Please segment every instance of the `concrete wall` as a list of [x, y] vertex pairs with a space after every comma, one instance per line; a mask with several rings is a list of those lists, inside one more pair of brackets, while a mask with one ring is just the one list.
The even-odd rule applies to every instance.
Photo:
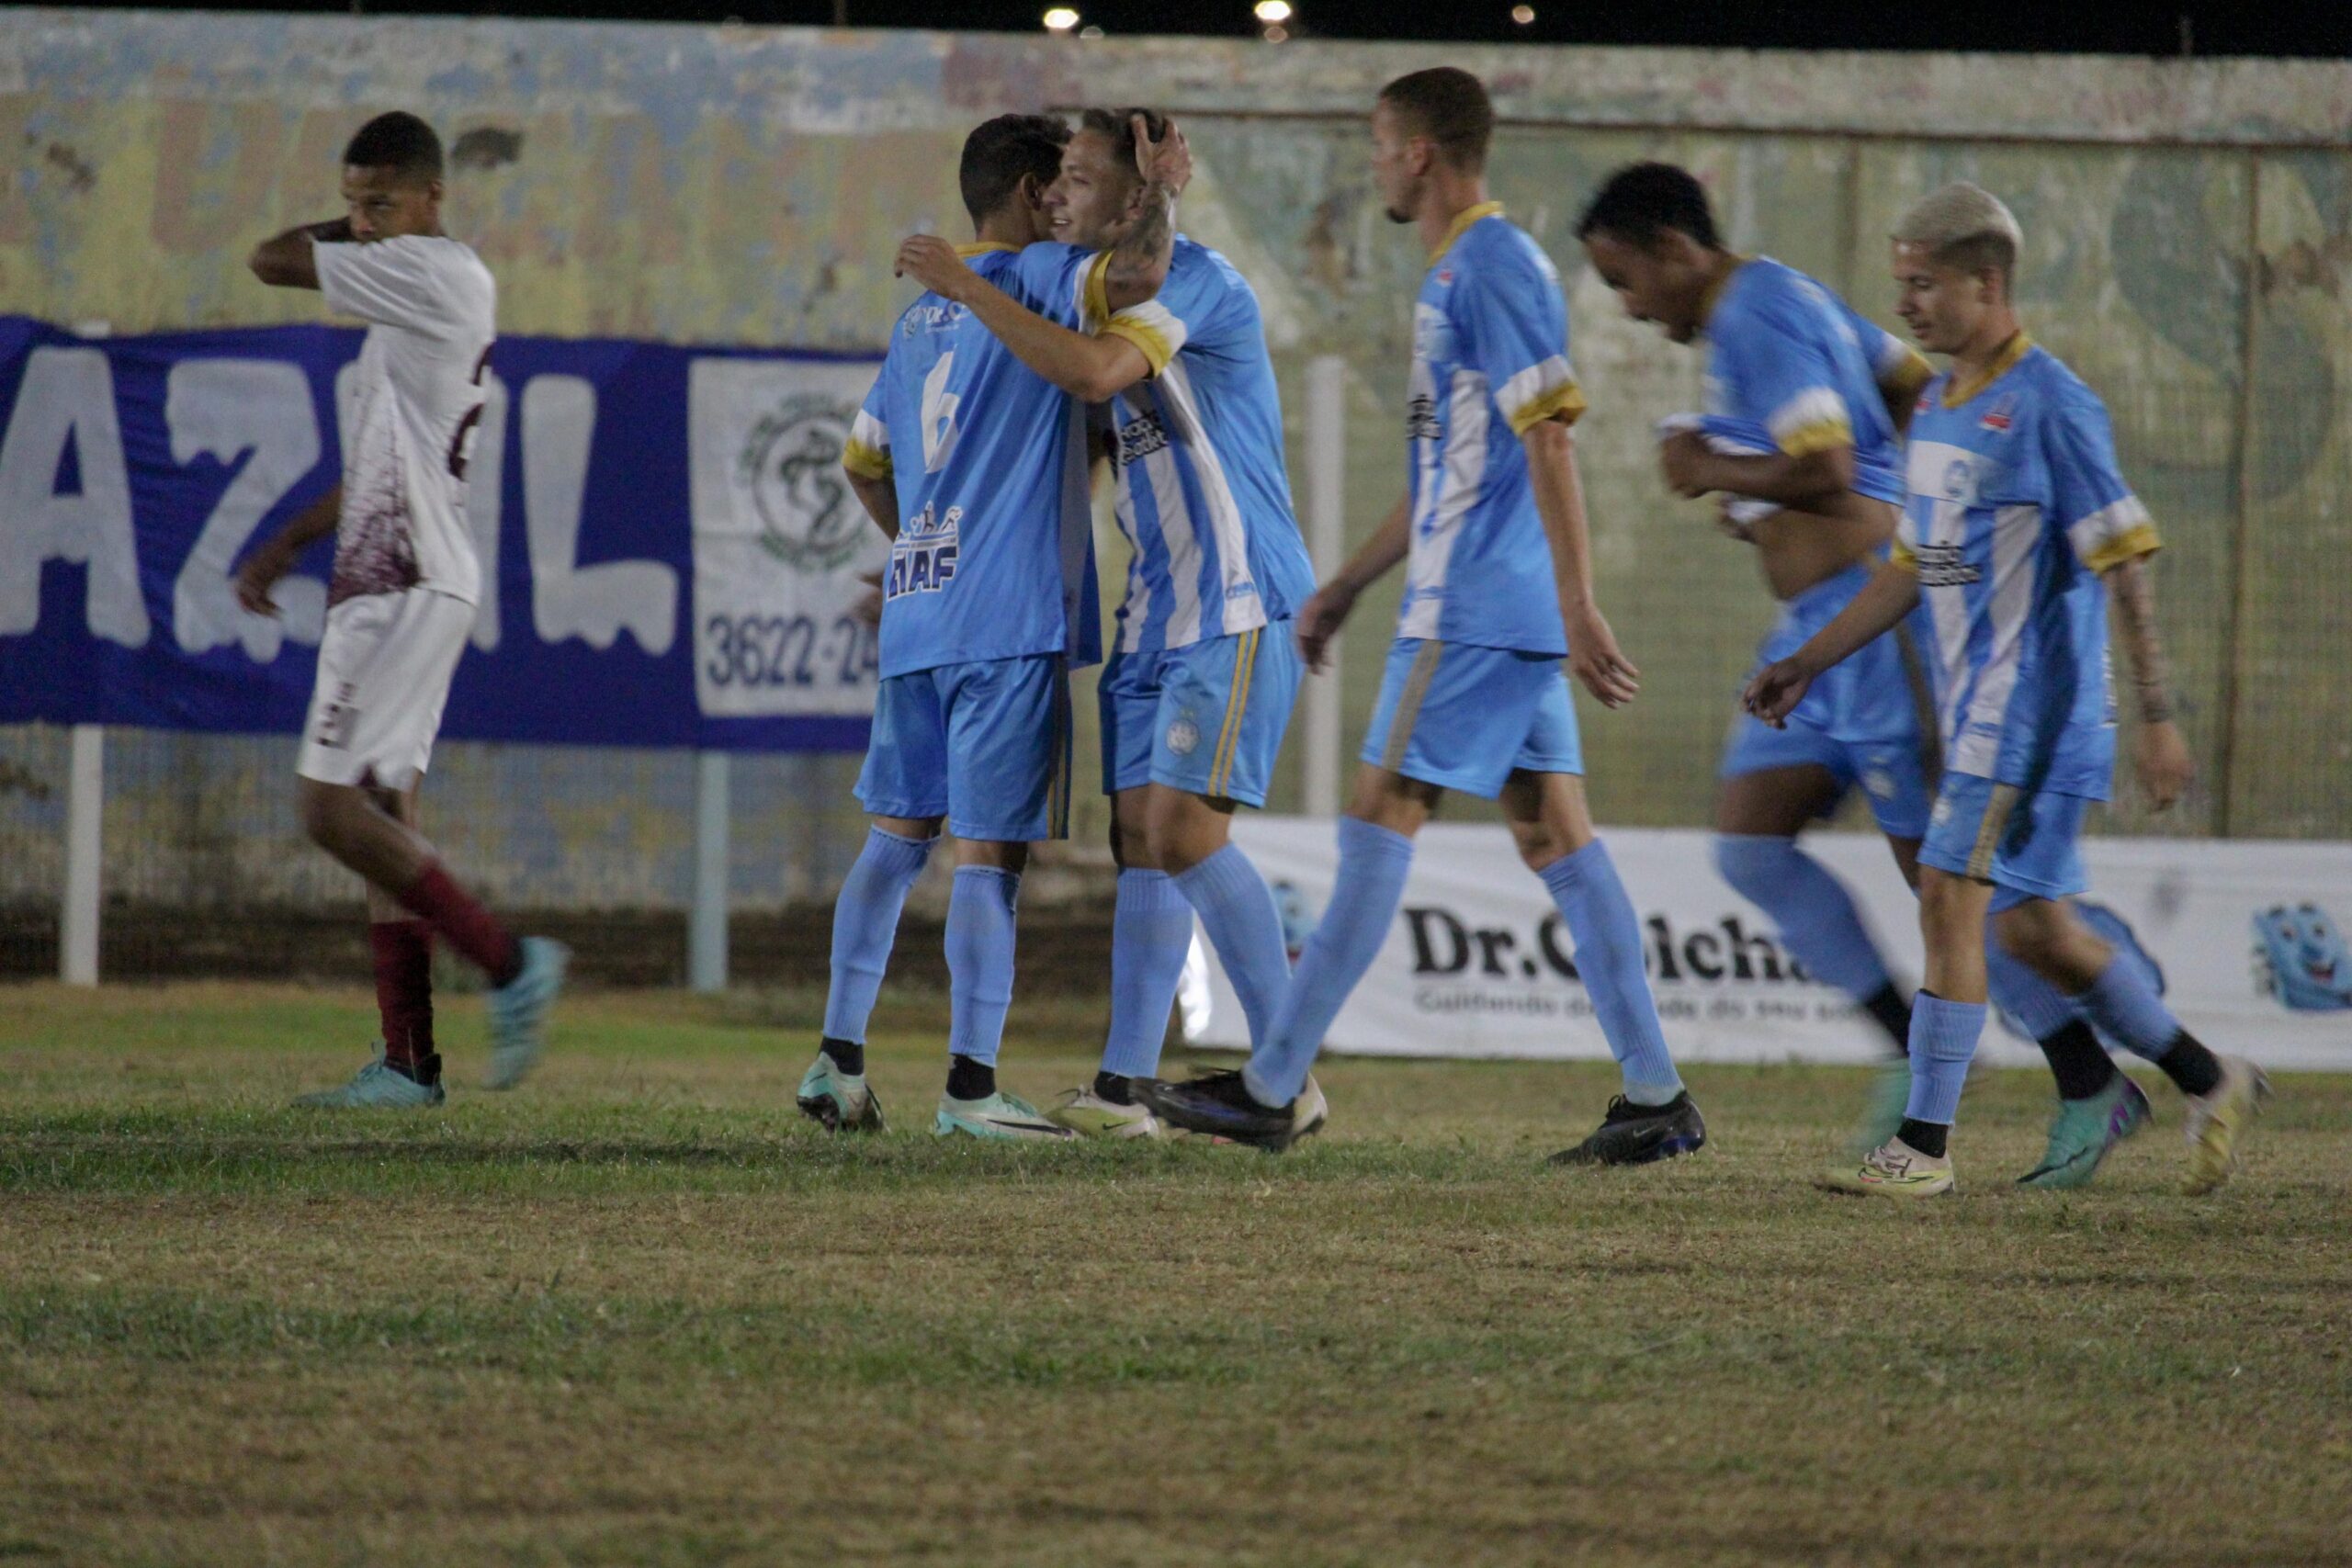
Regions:
[[[1609, 821], [1702, 821], [1731, 692], [1771, 610], [1745, 555], [1655, 483], [1650, 423], [1697, 398], [1697, 359], [1621, 319], [1569, 235], [1580, 202], [1611, 166], [1645, 155], [1686, 162], [1712, 181], [1734, 243], [1803, 265], [1884, 317], [1883, 234], [1907, 200], [1948, 177], [1975, 177], [2011, 199], [2030, 236], [2020, 290], [2030, 327], [2109, 398], [2126, 464], [2169, 536], [2159, 580], [2206, 789], [2167, 831], [2352, 836], [2352, 600], [2345, 388], [2352, 379], [2352, 70], [2337, 63], [1905, 56], [1138, 39], [29, 10], [0, 16], [0, 305], [119, 330], [311, 319], [315, 302], [260, 288], [237, 263], [255, 236], [334, 210], [339, 145], [367, 114], [397, 105], [428, 114], [456, 149], [448, 220], [498, 270], [505, 330], [844, 348], [875, 345], [906, 292], [888, 273], [893, 241], [913, 228], [960, 229], [952, 167], [964, 130], [990, 113], [1097, 102], [1156, 102], [1185, 115], [1200, 167], [1184, 227], [1229, 254], [1259, 288], [1292, 407], [1306, 356], [1339, 352], [1351, 366], [1350, 523], [1367, 529], [1399, 490], [1407, 309], [1422, 259], [1370, 200], [1361, 118], [1382, 81], [1440, 60], [1481, 72], [1506, 118], [1492, 184], [1562, 265], [1591, 414], [1579, 429], [1606, 606], [1647, 683], [1634, 709], [1586, 715], [1595, 802]], [[444, 836], [514, 890], [547, 883], [570, 898], [669, 897], [682, 885], [684, 811], [648, 811], [626, 834], [517, 817], [514, 798], [596, 799], [677, 761], [453, 745], [435, 772]], [[125, 739], [120, 854], [187, 861], [198, 852], [136, 779], [225, 799], [274, 799], [285, 760], [276, 744]], [[749, 879], [745, 897], [823, 891], [855, 842], [843, 765], [779, 764], [776, 807], [821, 827], [779, 836], [786, 870]], [[39, 894], [30, 796], [0, 787], [1, 897]], [[1365, 608], [1345, 671], [1351, 739], [1370, 703], [1390, 603]], [[252, 891], [318, 896], [272, 852], [231, 879]], [[54, 750], [22, 735], [0, 742], [27, 769]], [[122, 876], [185, 885], [212, 877], [123, 864]], [[2146, 826], [2125, 806], [2109, 828]]]

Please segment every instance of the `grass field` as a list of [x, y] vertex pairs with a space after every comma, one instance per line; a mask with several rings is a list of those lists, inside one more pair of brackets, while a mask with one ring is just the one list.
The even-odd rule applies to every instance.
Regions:
[[[1715, 1143], [1698, 1158], [1636, 1171], [1552, 1172], [1541, 1157], [1585, 1131], [1611, 1085], [1591, 1066], [1329, 1062], [1330, 1134], [1286, 1158], [1196, 1144], [1025, 1149], [938, 1144], [926, 1134], [943, 1022], [933, 1003], [890, 1013], [873, 1071], [898, 1125], [880, 1140], [827, 1141], [789, 1103], [813, 1031], [806, 999], [603, 994], [571, 1004], [543, 1076], [513, 1096], [483, 1094], [478, 1003], [444, 1007], [452, 1102], [435, 1114], [339, 1117], [279, 1109], [288, 1094], [347, 1074], [373, 1023], [359, 992], [189, 986], [0, 991], [0, 1562], [1237, 1563], [2352, 1563], [2352, 1078], [2286, 1077], [2237, 1183], [2205, 1201], [2177, 1198], [2178, 1101], [2152, 1081], [2161, 1122], [2081, 1195], [2019, 1194], [2007, 1181], [2040, 1150], [2043, 1079], [1990, 1072], [1974, 1085], [1957, 1145], [1964, 1195], [1915, 1213], [1810, 1188], [1864, 1085], [1858, 1072], [1808, 1068], [1693, 1070]], [[1091, 1068], [1089, 1010], [1016, 1011], [1007, 1082], [1041, 1099]]]

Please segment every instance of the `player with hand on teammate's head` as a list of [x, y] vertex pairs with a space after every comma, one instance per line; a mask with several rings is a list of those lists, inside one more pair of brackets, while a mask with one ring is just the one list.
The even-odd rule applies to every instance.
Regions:
[[884, 1113], [865, 1077], [865, 1038], [905, 899], [944, 826], [958, 840], [945, 942], [953, 1004], [947, 1082], [933, 1121], [935, 1133], [1003, 1139], [1062, 1139], [1073, 1134], [996, 1084], [996, 1066], [1014, 976], [1015, 907], [1029, 843], [1066, 833], [1069, 748], [1068, 668], [1099, 659], [1084, 412], [1068, 394], [1023, 365], [957, 296], [954, 276], [985, 281], [1049, 321], [1075, 328], [1109, 300], [1139, 303], [1166, 275], [1169, 223], [1149, 254], [1092, 254], [1047, 244], [1045, 194], [1057, 176], [1069, 128], [1050, 117], [1005, 115], [976, 128], [965, 143], [958, 175], [976, 240], [965, 247], [921, 235], [901, 245], [897, 269], [927, 286], [894, 325], [883, 367], [854, 425], [842, 463], [862, 504], [892, 543], [878, 629], [880, 674], [871, 742], [856, 791], [875, 823], [836, 903], [829, 998], [820, 1048], [797, 1091], [801, 1111], [834, 1130], [879, 1129]]
[[2147, 560], [2160, 543], [2145, 509], [2120, 477], [2107, 412], [2083, 381], [2020, 330], [2011, 294], [2021, 234], [2007, 208], [1977, 186], [1958, 184], [1933, 194], [1906, 214], [1892, 239], [1899, 312], [1922, 347], [1951, 360], [1923, 391], [1911, 424], [1905, 502], [1893, 555], [1838, 617], [1751, 680], [1745, 703], [1765, 723], [1784, 725], [1820, 678], [1926, 601], [1935, 633], [1931, 661], [1945, 771], [1918, 860], [1928, 976], [1915, 1009], [1912, 1098], [1900, 1130], [1842, 1178], [1846, 1185], [1902, 1197], [1949, 1190], [1953, 1168], [1943, 1144], [1984, 1021], [1987, 994], [1986, 919], [2002, 950], [2057, 987], [2099, 1030], [2155, 1062], [2190, 1100], [2188, 1191], [2211, 1190], [2234, 1168], [2236, 1144], [2267, 1088], [2259, 1070], [2239, 1057], [2218, 1057], [2184, 1030], [2121, 953], [2067, 902], [2086, 884], [2078, 840], [2088, 804], [2109, 796], [2115, 755], [2115, 705], [2107, 668], [2109, 603], [2121, 619], [2141, 713], [2136, 761], [2143, 791], [2158, 810], [2176, 803], [2192, 773], [2172, 711]]
[[1340, 861], [1333, 894], [1272, 1023], [1243, 1070], [1146, 1089], [1155, 1111], [1178, 1125], [1276, 1147], [1299, 1135], [1308, 1069], [1344, 999], [1377, 956], [1399, 905], [1417, 833], [1448, 788], [1499, 800], [1523, 862], [1544, 881], [1575, 941], [1576, 961], [1625, 1084], [1594, 1134], [1559, 1158], [1577, 1163], [1638, 1163], [1688, 1152], [1703, 1143], [1703, 1124], [1670, 1059], [1649, 991], [1638, 919], [1586, 807], [1577, 721], [1563, 660], [1606, 706], [1633, 699], [1639, 682], [1594, 601], [1585, 516], [1568, 427], [1585, 406], [1569, 366], [1566, 307], [1554, 265], [1486, 194], [1484, 172], [1494, 114], [1484, 86], [1466, 72], [1441, 67], [1403, 76], [1384, 89], [1371, 116], [1374, 176], [1391, 220], [1414, 226], [1430, 259], [1416, 307], [1407, 419], [1409, 491], [1365, 547], [1296, 615], [1303, 649], [1317, 663], [1363, 588], [1399, 562], [1409, 562], [1401, 616], [1351, 803], [1339, 826]]
[[366, 879], [383, 1040], [380, 1054], [347, 1084], [300, 1101], [332, 1107], [437, 1105], [445, 1098], [432, 1031], [430, 942], [436, 933], [488, 976], [493, 1045], [490, 1087], [511, 1088], [535, 1065], [568, 956], [559, 942], [514, 936], [452, 878], [417, 828], [417, 794], [482, 586], [467, 519], [466, 470], [481, 413], [494, 325], [495, 283], [471, 248], [442, 231], [443, 160], [439, 140], [422, 118], [396, 111], [367, 122], [342, 158], [345, 217], [293, 229], [258, 246], [249, 265], [266, 285], [321, 290], [329, 308], [369, 323], [358, 359], [342, 483], [249, 556], [236, 577], [240, 602], [252, 613], [276, 615], [270, 592], [314, 540], [337, 536], [316, 684], [298, 762], [303, 822], [313, 841]]
[[[1313, 589], [1312, 571], [1290, 503], [1278, 391], [1255, 292], [1222, 255], [1179, 234], [1157, 295], [1139, 301], [1113, 300], [1080, 332], [1056, 323], [986, 283], [956, 276], [962, 263], [927, 244], [925, 283], [971, 307], [1028, 366], [1102, 412], [1117, 480], [1116, 516], [1134, 550], [1114, 646], [1099, 686], [1105, 791], [1114, 798], [1113, 849], [1120, 868], [1114, 923], [1112, 1014], [1102, 1066], [1092, 1084], [1065, 1094], [1053, 1117], [1086, 1134], [1136, 1137], [1158, 1130], [1132, 1083], [1154, 1076], [1197, 912], [1232, 981], [1255, 1039], [1266, 1030], [1290, 974], [1283, 927], [1270, 888], [1228, 830], [1236, 806], [1262, 807], [1303, 669], [1289, 619]], [[1045, 201], [1052, 234], [1065, 244], [1112, 255], [1106, 285], [1155, 253], [1170, 210], [1153, 185], [1182, 188], [1163, 164], [1182, 146], [1181, 133], [1148, 110], [1091, 110], [1084, 114]]]

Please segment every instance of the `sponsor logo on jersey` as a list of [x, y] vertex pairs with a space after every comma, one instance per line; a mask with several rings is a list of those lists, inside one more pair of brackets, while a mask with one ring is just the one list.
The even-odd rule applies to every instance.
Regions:
[[1982, 570], [1966, 559], [1962, 547], [1950, 544], [1922, 544], [1914, 549], [1919, 583], [1924, 589], [1970, 585], [1981, 581]]
[[936, 513], [933, 503], [928, 503], [908, 521], [894, 542], [885, 589], [886, 602], [907, 594], [939, 592], [955, 579], [958, 557], [958, 529], [964, 508], [951, 505], [944, 513]]
[[1406, 431], [1408, 440], [1440, 440], [1442, 434], [1436, 412], [1435, 397], [1424, 393], [1415, 395], [1408, 400]]
[[1981, 428], [1999, 434], [2007, 434], [2013, 426], [2018, 400], [2015, 393], [2007, 393], [1984, 413], [1980, 421]]
[[1120, 429], [1118, 442], [1118, 461], [1122, 467], [1130, 465], [1153, 453], [1164, 449], [1169, 444], [1169, 438], [1164, 425], [1157, 412], [1140, 412]]

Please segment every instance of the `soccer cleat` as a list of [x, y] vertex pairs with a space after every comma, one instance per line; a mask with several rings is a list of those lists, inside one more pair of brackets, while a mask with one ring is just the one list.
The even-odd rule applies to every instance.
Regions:
[[1163, 1122], [1187, 1131], [1275, 1152], [1320, 1129], [1329, 1113], [1319, 1090], [1312, 1086], [1290, 1105], [1271, 1108], [1252, 1098], [1239, 1070], [1228, 1069], [1202, 1074], [1180, 1083], [1155, 1079], [1136, 1079], [1136, 1093]]
[[1091, 1086], [1067, 1090], [1047, 1115], [1048, 1120], [1084, 1138], [1149, 1138], [1160, 1135], [1160, 1125], [1148, 1106], [1139, 1102], [1122, 1105], [1102, 1097]]
[[2221, 1187], [2234, 1171], [2237, 1162], [2237, 1143], [2271, 1092], [2267, 1077], [2252, 1062], [2238, 1056], [2219, 1056], [2222, 1077], [2209, 1094], [2188, 1098], [2187, 1134], [2190, 1150], [2188, 1172], [2181, 1187], [2186, 1195], [2202, 1195]]
[[1826, 1183], [1838, 1190], [1904, 1200], [1931, 1198], [1954, 1191], [1954, 1168], [1950, 1157], [1928, 1157], [1895, 1136], [1863, 1156], [1857, 1166], [1836, 1168]]
[[1024, 1141], [1073, 1141], [1079, 1134], [1048, 1120], [1032, 1105], [1017, 1097], [999, 1091], [978, 1100], [962, 1100], [943, 1093], [935, 1113], [933, 1134], [943, 1137], [960, 1134], [988, 1139]]
[[869, 1088], [864, 1076], [844, 1073], [824, 1051], [820, 1050], [800, 1082], [797, 1093], [797, 1106], [803, 1115], [820, 1123], [830, 1132], [880, 1132], [886, 1130], [886, 1120], [876, 1094]]
[[424, 1109], [443, 1105], [447, 1096], [441, 1083], [423, 1084], [390, 1067], [385, 1060], [383, 1043], [379, 1041], [374, 1057], [348, 1082], [335, 1088], [298, 1096], [292, 1102], [296, 1107], [342, 1109]]
[[521, 938], [522, 968], [509, 983], [488, 993], [487, 1002], [492, 1038], [492, 1057], [484, 1086], [498, 1091], [518, 1085], [536, 1066], [543, 1051], [546, 1020], [562, 986], [571, 954], [568, 946], [546, 937]]
[[1911, 1080], [1907, 1058], [1888, 1061], [1876, 1069], [1865, 1112], [1849, 1143], [1849, 1152], [1855, 1160], [1895, 1137], [1906, 1110]]
[[1686, 1089], [1664, 1105], [1636, 1105], [1622, 1095], [1611, 1098], [1600, 1126], [1577, 1145], [1552, 1156], [1548, 1163], [1566, 1166], [1596, 1165], [1634, 1165], [1651, 1163], [1694, 1152], [1705, 1144], [1705, 1124]]
[[2129, 1077], [2118, 1071], [2109, 1086], [2097, 1094], [2079, 1100], [2063, 1100], [2051, 1125], [2046, 1151], [2038, 1166], [2017, 1179], [2019, 1186], [2064, 1190], [2087, 1185], [2109, 1151], [2144, 1128], [2153, 1115], [2145, 1095]]

